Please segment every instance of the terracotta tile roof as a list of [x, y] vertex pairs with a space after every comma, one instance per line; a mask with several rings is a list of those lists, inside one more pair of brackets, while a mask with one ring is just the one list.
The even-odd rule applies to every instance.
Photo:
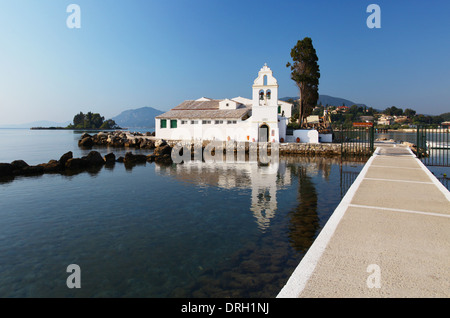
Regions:
[[213, 119], [217, 118], [232, 119], [237, 119], [241, 118], [250, 111], [251, 111], [251, 107], [242, 104], [238, 105], [238, 109], [223, 110], [219, 109], [219, 102], [222, 100], [201, 101], [189, 100], [184, 102], [172, 109], [167, 112], [157, 116], [154, 118], [171, 119]]

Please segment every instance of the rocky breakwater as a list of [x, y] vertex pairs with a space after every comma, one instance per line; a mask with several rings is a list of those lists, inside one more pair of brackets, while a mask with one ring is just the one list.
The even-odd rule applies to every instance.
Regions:
[[165, 140], [157, 140], [154, 144], [155, 148], [153, 154], [147, 156], [147, 161], [151, 162], [164, 163], [172, 163], [172, 159], [171, 155], [173, 146], [169, 145]]
[[78, 146], [85, 148], [91, 148], [94, 146], [106, 146], [120, 148], [126, 147], [140, 149], [155, 149], [155, 141], [147, 137], [152, 137], [152, 133], [141, 134], [143, 133], [131, 133], [120, 131], [114, 131], [112, 132], [100, 132], [94, 135], [86, 134], [88, 133], [83, 134], [78, 142]]
[[16, 160], [10, 163], [0, 163], [0, 177], [18, 176], [37, 175], [48, 173], [62, 173], [77, 170], [87, 169], [91, 167], [97, 167], [106, 163], [104, 159], [97, 151], [91, 151], [88, 155], [81, 158], [73, 158], [73, 152], [68, 152], [61, 156], [60, 160], [51, 160], [47, 163], [43, 163], [38, 165], [29, 165], [23, 160]]
[[16, 176], [33, 176], [48, 173], [72, 174], [93, 169], [98, 169], [105, 165], [108, 166], [118, 163], [122, 163], [129, 167], [139, 163], [154, 162], [162, 164], [172, 164], [171, 153], [173, 148], [164, 141], [159, 141], [156, 145], [154, 153], [149, 155], [135, 154], [131, 152], [127, 152], [124, 157], [116, 157], [114, 153], [109, 153], [103, 157], [98, 151], [90, 151], [87, 155], [80, 158], [74, 158], [72, 152], [70, 151], [61, 156], [60, 160], [51, 160], [47, 163], [43, 163], [38, 165], [29, 165], [23, 160], [16, 160], [10, 163], [0, 163], [0, 178], [13, 178]]

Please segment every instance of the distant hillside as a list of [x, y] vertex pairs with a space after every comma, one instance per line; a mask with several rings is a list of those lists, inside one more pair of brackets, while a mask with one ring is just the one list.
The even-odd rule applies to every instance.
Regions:
[[132, 109], [124, 111], [115, 117], [111, 118], [120, 126], [126, 128], [154, 128], [155, 124], [155, 116], [156, 116], [161, 114], [165, 112], [149, 107], [144, 107], [136, 109]]
[[[324, 106], [328, 105], [331, 106], [343, 106], [341, 105], [350, 106], [354, 105], [363, 106], [367, 106], [364, 104], [359, 104], [349, 100], [341, 98], [331, 96], [327, 95], [323, 95], [319, 94], [319, 98], [317, 104], [321, 104]], [[294, 99], [294, 100], [298, 99], [298, 96], [294, 97], [287, 97], [281, 98], [281, 100]]]

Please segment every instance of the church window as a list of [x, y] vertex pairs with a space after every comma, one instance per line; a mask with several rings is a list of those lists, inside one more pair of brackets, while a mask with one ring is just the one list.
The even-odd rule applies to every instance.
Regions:
[[177, 120], [171, 120], [170, 123], [170, 128], [177, 128]]
[[269, 89], [266, 93], [267, 99], [270, 100], [271, 98], [271, 92]]
[[258, 99], [263, 100], [264, 100], [264, 92], [262, 89], [259, 93], [259, 97], [261, 97]]
[[267, 75], [264, 75], [263, 80], [263, 85], [266, 86], [267, 84]]
[[281, 106], [278, 106], [278, 114], [282, 113], [281, 112]]
[[161, 119], [160, 122], [160, 128], [167, 128], [167, 123], [166, 119]]

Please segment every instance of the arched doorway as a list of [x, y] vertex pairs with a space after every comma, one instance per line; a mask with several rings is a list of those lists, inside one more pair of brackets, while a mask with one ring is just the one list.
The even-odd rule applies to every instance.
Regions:
[[258, 140], [261, 142], [268, 142], [269, 140], [269, 126], [266, 124], [262, 124], [259, 128], [259, 136]]

